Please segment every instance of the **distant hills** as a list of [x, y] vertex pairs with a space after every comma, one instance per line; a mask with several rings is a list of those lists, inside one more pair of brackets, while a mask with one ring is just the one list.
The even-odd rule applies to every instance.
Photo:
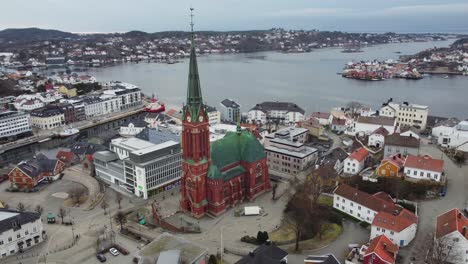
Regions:
[[34, 28], [22, 28], [20, 29], [7, 29], [0, 31], [0, 38], [4, 41], [38, 41], [55, 39], [59, 39], [75, 37], [78, 36], [72, 33], [57, 30], [53, 30]]

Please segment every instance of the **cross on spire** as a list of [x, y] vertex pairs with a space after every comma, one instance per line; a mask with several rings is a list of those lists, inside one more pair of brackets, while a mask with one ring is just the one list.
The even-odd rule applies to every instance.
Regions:
[[192, 35], [194, 30], [194, 28], [193, 30], [194, 26], [193, 19], [194, 15], [193, 14], [194, 8], [192, 7], [190, 7], [190, 11], [191, 23], [190, 23]]

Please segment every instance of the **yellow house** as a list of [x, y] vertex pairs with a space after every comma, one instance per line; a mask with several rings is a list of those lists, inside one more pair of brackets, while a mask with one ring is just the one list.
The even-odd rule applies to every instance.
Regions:
[[319, 139], [320, 140], [325, 140], [327, 139], [323, 137], [324, 127], [314, 118], [312, 118], [310, 119], [299, 123], [300, 128], [301, 127], [309, 130], [309, 135], [310, 135]]
[[77, 92], [76, 88], [72, 88], [70, 89], [63, 85], [59, 87], [58, 91], [63, 94], [69, 98], [77, 96]]

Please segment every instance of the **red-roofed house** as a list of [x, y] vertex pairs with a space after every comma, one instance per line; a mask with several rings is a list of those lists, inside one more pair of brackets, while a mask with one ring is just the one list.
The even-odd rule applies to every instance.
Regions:
[[380, 211], [374, 218], [371, 228], [371, 238], [374, 238], [383, 235], [387, 236], [392, 242], [397, 244], [401, 247], [407, 246], [414, 238], [416, 234], [417, 228], [417, 223], [418, 219], [416, 215], [412, 212], [404, 208], [400, 208], [391, 213], [384, 211]]
[[381, 177], [398, 177], [400, 173], [400, 172], [403, 168], [405, 161], [402, 157], [401, 154], [396, 154], [390, 157], [386, 158], [384, 158], [381, 162], [381, 164], [377, 167], [376, 174]]
[[[468, 259], [468, 234], [467, 230], [468, 226], [468, 218], [463, 215], [458, 209], [453, 209], [437, 217], [435, 238], [443, 245], [452, 247], [451, 251], [446, 253], [449, 253], [451, 262], [455, 263], [462, 263], [466, 259]], [[462, 257], [459, 262], [455, 261], [457, 257]]]
[[384, 146], [385, 142], [385, 138], [388, 134], [389, 136], [389, 131], [385, 128], [382, 126], [372, 132], [372, 133], [369, 137], [368, 141], [368, 145], [371, 146], [378, 148], [380, 148]]
[[435, 159], [427, 155], [421, 156], [408, 155], [405, 162], [404, 167], [404, 172], [407, 177], [419, 180], [431, 180], [439, 182], [442, 180], [443, 171], [444, 165], [444, 161], [440, 159]]
[[334, 190], [334, 208], [365, 222], [372, 224], [374, 218], [379, 212], [384, 211], [391, 214], [397, 210], [401, 210], [404, 208], [394, 203], [393, 199], [387, 194], [383, 192], [380, 192], [373, 195], [364, 192], [345, 184], [341, 184]]
[[393, 243], [384, 235], [381, 235], [371, 240], [368, 248], [364, 256], [363, 264], [395, 264], [396, 258], [398, 251], [398, 246]]
[[332, 119], [331, 126], [331, 130], [337, 132], [344, 132], [346, 129], [347, 128], [346, 123], [346, 119], [340, 119], [333, 117]]
[[313, 112], [311, 116], [312, 118], [316, 118], [318, 120], [321, 125], [330, 125], [330, 124], [332, 121], [333, 116], [329, 113], [321, 112]]
[[369, 156], [369, 152], [365, 149], [361, 147], [354, 151], [344, 162], [344, 173], [354, 175], [358, 174], [360, 171], [364, 169], [366, 160], [367, 160]]

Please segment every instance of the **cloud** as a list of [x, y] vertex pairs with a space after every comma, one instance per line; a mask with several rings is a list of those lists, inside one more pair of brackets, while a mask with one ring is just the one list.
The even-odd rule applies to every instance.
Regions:
[[367, 8], [310, 8], [296, 9], [282, 10], [275, 12], [269, 13], [268, 16], [275, 17], [343, 17], [348, 18], [361, 17], [373, 17], [392, 16], [435, 15], [447, 15], [464, 14], [468, 15], [468, 4], [434, 4], [430, 5], [407, 5], [384, 8], [369, 7]]

